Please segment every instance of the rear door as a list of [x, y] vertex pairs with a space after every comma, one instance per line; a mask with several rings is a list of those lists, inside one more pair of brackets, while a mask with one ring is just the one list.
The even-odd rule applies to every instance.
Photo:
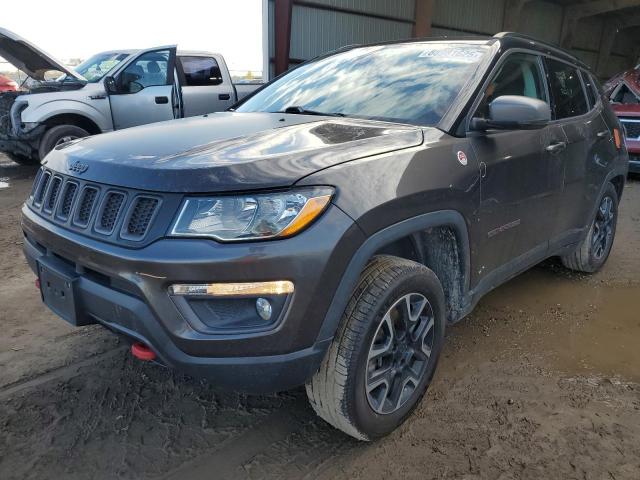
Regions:
[[181, 54], [178, 58], [178, 68], [182, 90], [185, 117], [198, 115], [225, 110], [235, 103], [235, 94], [231, 80], [225, 69], [221, 68], [220, 61], [213, 55], [197, 55]]
[[[549, 146], [562, 145], [564, 135], [560, 128], [551, 126], [536, 130], [489, 131], [483, 134], [471, 136], [471, 142], [480, 162], [481, 174], [481, 201], [479, 218], [481, 237], [478, 242], [478, 275], [483, 276], [530, 252], [545, 254], [549, 230], [555, 224], [554, 213], [550, 208], [560, 194], [562, 182], [561, 161], [547, 150]], [[483, 96], [473, 116], [487, 118], [489, 113], [489, 103], [501, 95], [519, 95], [549, 101], [540, 57], [534, 53], [517, 52], [509, 54], [496, 68], [484, 90]]]
[[176, 47], [172, 46], [147, 50], [138, 54], [115, 74], [116, 92], [109, 94], [112, 115], [115, 129], [119, 129], [176, 118], [178, 110], [175, 104], [176, 96], [174, 78]]
[[588, 96], [579, 69], [572, 65], [556, 59], [546, 58], [546, 63], [552, 100], [555, 123], [561, 127], [566, 137], [567, 147], [560, 154], [563, 166], [564, 187], [557, 211], [557, 222], [554, 228], [552, 238], [562, 243], [572, 243], [572, 232], [579, 239], [580, 231], [586, 224], [586, 218], [593, 204], [593, 196], [597, 194], [595, 185], [590, 186], [589, 179], [592, 175], [592, 170], [605, 167], [611, 160], [607, 150], [612, 134], [608, 129], [601, 116], [601, 104], [596, 102], [592, 90]]

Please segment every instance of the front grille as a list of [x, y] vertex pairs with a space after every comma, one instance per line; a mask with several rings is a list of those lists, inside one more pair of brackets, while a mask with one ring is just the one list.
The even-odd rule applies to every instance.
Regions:
[[632, 139], [640, 139], [640, 121], [633, 121], [622, 119], [621, 122], [624, 128], [625, 132], [627, 138]]
[[95, 226], [96, 231], [105, 234], [110, 234], [113, 230], [121, 210], [125, 197], [124, 193], [116, 192], [108, 192], [106, 196]]
[[159, 201], [157, 198], [149, 197], [139, 197], [134, 203], [128, 218], [124, 229], [122, 233], [125, 238], [134, 239], [139, 239], [144, 236], [157, 210]]
[[[52, 172], [43, 167], [37, 174], [33, 185], [30, 206], [36, 213], [56, 223], [89, 236], [116, 243], [121, 239], [139, 244], [146, 240], [163, 203], [163, 209], [167, 203], [177, 209], [181, 196], [170, 194], [162, 197], [128, 189], [116, 189]], [[161, 236], [169, 225], [156, 229], [156, 236]], [[172, 214], [162, 216], [167, 224], [171, 221]]]
[[50, 186], [46, 202], [45, 201], [44, 209], [49, 212], [51, 212], [55, 206], [58, 196], [62, 182], [62, 180], [59, 176], [55, 176], [51, 182], [51, 186]]
[[78, 186], [75, 182], [67, 182], [65, 187], [60, 206], [58, 212], [58, 218], [64, 220], [68, 219], [72, 209], [74, 199], [77, 192]]
[[98, 192], [97, 188], [91, 187], [85, 187], [81, 194], [74, 224], [83, 227], [89, 226], [88, 225]]
[[36, 189], [36, 193], [34, 197], [34, 203], [37, 205], [41, 205], [51, 177], [51, 172], [44, 172], [39, 178], [39, 184]]

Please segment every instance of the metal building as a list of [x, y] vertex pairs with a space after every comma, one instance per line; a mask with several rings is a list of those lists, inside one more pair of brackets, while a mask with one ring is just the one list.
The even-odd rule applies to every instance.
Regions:
[[567, 48], [592, 67], [601, 78], [606, 78], [636, 64], [640, 53], [638, 42], [640, 30], [640, 0], [311, 0], [264, 0], [267, 13], [265, 33], [268, 51], [265, 56], [271, 78], [293, 66], [322, 53], [348, 45], [415, 37], [438, 36], [489, 36], [501, 31], [519, 31]]

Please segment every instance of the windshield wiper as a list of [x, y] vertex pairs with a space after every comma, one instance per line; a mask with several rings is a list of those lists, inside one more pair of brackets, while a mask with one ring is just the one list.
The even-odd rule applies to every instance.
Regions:
[[300, 106], [289, 106], [282, 111], [278, 111], [274, 113], [300, 114], [305, 115], [330, 116], [341, 117], [346, 117], [345, 113], [333, 112], [322, 112], [311, 110], [306, 109]]

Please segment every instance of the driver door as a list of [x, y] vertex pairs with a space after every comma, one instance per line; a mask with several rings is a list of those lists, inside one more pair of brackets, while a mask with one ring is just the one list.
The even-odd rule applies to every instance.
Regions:
[[109, 92], [109, 97], [113, 121], [115, 130], [161, 121], [175, 119], [179, 109], [175, 103], [177, 96], [175, 90], [174, 78], [176, 53], [176, 46], [154, 48], [141, 52], [115, 75], [115, 91]]
[[[548, 239], [555, 224], [555, 218], [563, 177], [563, 166], [560, 157], [550, 151], [567, 141], [560, 127], [549, 125], [543, 128], [532, 130], [496, 130], [469, 137], [481, 167], [481, 200], [478, 223], [481, 234], [478, 244], [478, 267], [475, 271], [478, 281], [494, 271], [509, 264], [527, 254], [545, 253]], [[473, 117], [488, 118], [490, 101], [503, 95], [520, 95], [549, 102], [543, 66], [539, 56], [531, 53], [518, 52], [509, 54], [497, 67], [486, 87]]]

